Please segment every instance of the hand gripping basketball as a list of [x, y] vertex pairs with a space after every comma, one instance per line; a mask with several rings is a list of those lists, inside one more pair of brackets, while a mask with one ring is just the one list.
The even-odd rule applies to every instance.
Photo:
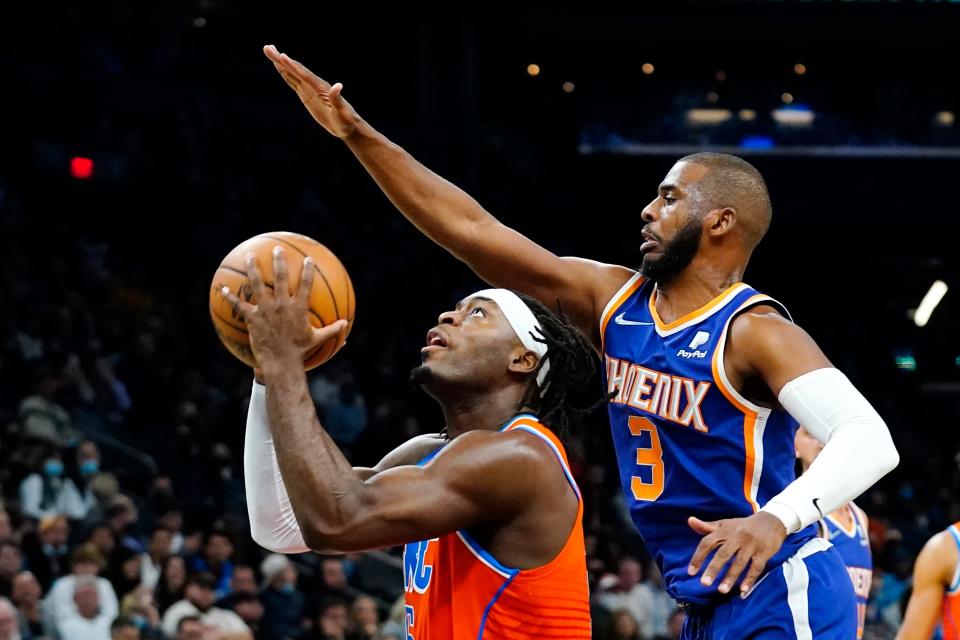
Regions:
[[302, 273], [297, 291], [289, 295], [289, 278], [286, 258], [283, 249], [279, 245], [273, 248], [273, 265], [274, 285], [272, 290], [265, 285], [256, 256], [253, 252], [246, 255], [247, 275], [257, 304], [242, 300], [226, 286], [221, 289], [221, 293], [239, 318], [246, 324], [249, 333], [252, 352], [259, 366], [265, 370], [273, 365], [290, 366], [299, 366], [306, 356], [330, 340], [335, 339], [345, 330], [348, 324], [346, 320], [339, 320], [325, 327], [314, 327], [309, 320], [309, 295], [312, 288], [315, 271], [311, 257], [304, 257]]

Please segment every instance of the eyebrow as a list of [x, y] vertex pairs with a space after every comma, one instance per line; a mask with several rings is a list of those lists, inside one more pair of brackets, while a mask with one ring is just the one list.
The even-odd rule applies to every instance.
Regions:
[[[476, 300], [488, 302], [495, 302], [491, 299], [486, 297], [479, 296], [475, 296], [469, 299], [472, 301]], [[454, 310], [460, 310], [464, 305], [464, 301], [460, 300], [455, 306]]]
[[658, 192], [662, 194], [663, 193], [669, 191], [679, 191], [677, 185], [670, 183], [662, 183], [658, 188]]

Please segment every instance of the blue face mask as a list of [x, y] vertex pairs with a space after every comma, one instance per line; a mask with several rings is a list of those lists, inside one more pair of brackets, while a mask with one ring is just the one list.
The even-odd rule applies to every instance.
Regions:
[[281, 587], [281, 591], [284, 593], [294, 593], [295, 591], [295, 586], [291, 583], [284, 583]]
[[58, 477], [63, 474], [64, 469], [63, 464], [58, 460], [53, 459], [45, 461], [44, 472], [47, 476], [54, 477]]
[[84, 460], [80, 465], [79, 469], [82, 475], [87, 476], [93, 475], [99, 471], [99, 462], [96, 460]]
[[146, 630], [148, 626], [147, 619], [141, 616], [133, 616], [132, 619], [133, 624], [140, 630]]

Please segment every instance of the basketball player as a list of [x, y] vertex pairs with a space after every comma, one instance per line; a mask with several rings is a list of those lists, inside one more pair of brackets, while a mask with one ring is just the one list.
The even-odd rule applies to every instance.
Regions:
[[[898, 455], [884, 421], [778, 302], [740, 282], [750, 257], [770, 224], [771, 206], [765, 183], [753, 165], [730, 155], [703, 153], [683, 158], [673, 166], [640, 216], [643, 222], [640, 270], [582, 259], [559, 257], [499, 222], [463, 191], [427, 169], [365, 122], [342, 96], [342, 84], [330, 85], [270, 45], [264, 52], [318, 123], [346, 144], [396, 206], [419, 229], [495, 286], [509, 286], [542, 301], [560, 300], [577, 327], [590, 337], [604, 361], [606, 391], [614, 393], [608, 408], [622, 484], [634, 523], [662, 572], [668, 592], [688, 609], [684, 638], [853, 638], [856, 626], [854, 593], [840, 556], [816, 531], [815, 522], [857, 496], [898, 464]], [[794, 479], [794, 434], [799, 421], [826, 447], [807, 473]]]
[[913, 589], [901, 627], [895, 640], [928, 640], [932, 637], [939, 616], [942, 626], [943, 640], [960, 640], [960, 521], [932, 537], [926, 544], [916, 559], [913, 576]]
[[[828, 514], [818, 523], [820, 536], [833, 544], [845, 564], [853, 585], [856, 598], [858, 622], [857, 637], [862, 639], [867, 605], [872, 581], [872, 556], [868, 531], [868, 520], [865, 512], [852, 501]], [[797, 431], [795, 441], [797, 456], [805, 473], [823, 448], [822, 444], [813, 437], [801, 426]]]
[[[248, 506], [253, 537], [260, 545], [277, 552], [347, 552], [404, 544], [407, 637], [419, 640], [473, 640], [477, 638], [590, 638], [590, 617], [580, 492], [570, 472], [562, 443], [543, 422], [564, 426], [572, 410], [567, 391], [589, 379], [594, 365], [587, 340], [539, 303], [503, 289], [488, 289], [469, 296], [439, 317], [438, 325], [428, 332], [421, 363], [412, 376], [441, 405], [447, 426], [441, 435], [415, 438], [385, 457], [374, 469], [353, 469], [318, 420], [303, 371], [304, 354], [340, 333], [344, 322], [313, 330], [307, 320], [307, 297], [315, 271], [308, 257], [298, 295], [274, 295], [264, 284], [252, 255], [247, 268], [257, 307], [225, 294], [246, 325], [265, 386], [255, 385], [249, 413], [244, 456]], [[288, 291], [285, 259], [279, 246], [274, 253], [275, 291]]]

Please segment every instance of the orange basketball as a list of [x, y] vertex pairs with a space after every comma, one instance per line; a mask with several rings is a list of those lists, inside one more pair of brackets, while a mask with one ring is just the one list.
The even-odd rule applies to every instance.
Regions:
[[270, 232], [253, 237], [234, 248], [223, 260], [213, 276], [209, 299], [210, 312], [217, 335], [229, 351], [248, 366], [255, 367], [256, 361], [250, 347], [249, 336], [244, 321], [235, 315], [231, 306], [220, 294], [220, 290], [225, 286], [242, 299], [256, 305], [256, 299], [246, 273], [245, 255], [253, 252], [257, 257], [264, 284], [272, 289], [274, 280], [272, 248], [279, 245], [283, 248], [288, 267], [290, 296], [298, 290], [304, 257], [308, 256], [312, 258], [316, 271], [309, 299], [310, 322], [318, 328], [345, 318], [348, 322], [347, 331], [340, 339], [323, 344], [305, 357], [304, 370], [315, 368], [329, 359], [341, 348], [353, 324], [355, 309], [355, 296], [350, 278], [339, 259], [322, 244], [306, 236], [288, 232]]

